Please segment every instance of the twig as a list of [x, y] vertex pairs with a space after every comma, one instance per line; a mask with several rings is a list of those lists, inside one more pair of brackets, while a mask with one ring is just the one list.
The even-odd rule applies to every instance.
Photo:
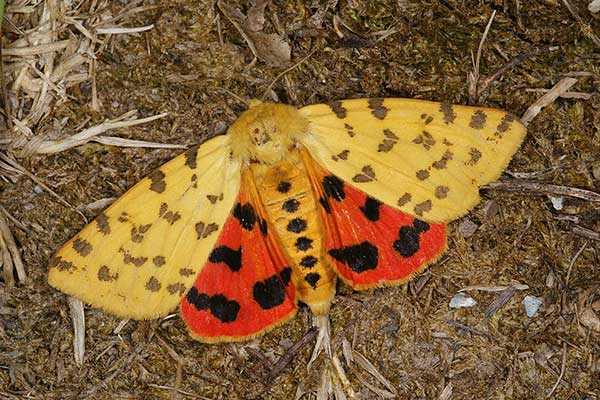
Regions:
[[527, 126], [544, 107], [552, 103], [560, 96], [564, 93], [578, 81], [573, 78], [568, 77], [562, 79], [548, 92], [540, 98], [533, 104], [527, 109], [521, 118], [522, 123]]
[[582, 189], [556, 185], [533, 182], [513, 181], [498, 181], [481, 186], [483, 189], [502, 190], [514, 192], [525, 192], [546, 195], [560, 195], [574, 197], [594, 202], [600, 202], [600, 194], [598, 193]]
[[567, 8], [571, 14], [577, 21], [580, 25], [581, 31], [594, 42], [596, 46], [600, 47], [600, 38], [595, 35], [590, 25], [585, 22], [569, 2], [568, 0], [563, 0], [563, 3]]
[[303, 63], [315, 53], [318, 49], [319, 48], [315, 48], [306, 56], [302, 58], [302, 59], [292, 66], [283, 71], [279, 74], [276, 77], [267, 88], [264, 92], [262, 98], [263, 101], [266, 98], [267, 94], [278, 80], [286, 74], [296, 68]]
[[473, 61], [473, 71], [469, 73], [467, 77], [468, 81], [468, 90], [469, 100], [471, 104], [476, 103], [478, 98], [478, 83], [480, 76], [479, 70], [480, 68], [480, 60], [483, 48], [483, 46], [489, 32], [492, 23], [496, 13], [496, 10], [494, 10], [487, 24], [482, 37], [479, 44], [476, 57]]
[[585, 237], [596, 241], [600, 241], [600, 233], [584, 227], [577, 225], [572, 229], [573, 233], [574, 233]]
[[258, 59], [258, 52], [252, 40], [246, 33], [242, 27], [240, 26], [238, 22], [233, 19], [225, 9], [224, 5], [223, 5], [221, 0], [217, 0], [217, 5], [219, 9], [228, 20], [238, 31], [242, 36], [248, 45], [252, 53], [254, 58], [249, 65], [250, 66], [254, 65]]
[[3, 161], [9, 166], [19, 173], [27, 176], [37, 184], [47, 191], [64, 205], [78, 212], [84, 219], [87, 222], [85, 215], [78, 211], [67, 201], [42, 182], [38, 177], [31, 173], [22, 166], [13, 158], [7, 154], [0, 153], [0, 161]]
[[1, 260], [4, 265], [4, 269], [5, 283], [10, 286], [10, 285], [13, 280], [12, 269], [16, 271], [19, 282], [24, 283], [27, 277], [18, 247], [17, 246], [9, 226], [1, 212], [0, 215], [0, 252], [2, 256]]
[[523, 53], [518, 55], [510, 61], [505, 64], [493, 73], [481, 80], [481, 82], [477, 87], [476, 95], [477, 97], [487, 90], [490, 84], [496, 80], [501, 76], [508, 70], [512, 69], [522, 62], [530, 58], [541, 55], [545, 54], [552, 50], [551, 48], [539, 48], [528, 52]]
[[71, 318], [73, 326], [73, 348], [75, 361], [80, 367], [83, 363], [85, 352], [85, 316], [82, 302], [74, 297], [68, 296], [67, 300], [69, 306]]
[[574, 256], [570, 262], [568, 269], [567, 275], [565, 279], [565, 286], [568, 286], [568, 284], [573, 266], [575, 262], [582, 252], [584, 251], [588, 244], [588, 242], [586, 241]]
[[[565, 92], [560, 95], [561, 98], [566, 98], [564, 99], [571, 98], [578, 99], [587, 100], [591, 99], [596, 93], [573, 92]], [[537, 88], [528, 88], [530, 89], [525, 89], [526, 92], [537, 93], [546, 93], [550, 90], [549, 89]]]
[[98, 136], [90, 140], [103, 144], [121, 147], [148, 148], [171, 149], [185, 149], [188, 147], [184, 145], [152, 142], [138, 140], [126, 139], [124, 138], [109, 136]]
[[563, 344], [563, 348], [562, 357], [561, 370], [557, 380], [555, 384], [551, 390], [546, 397], [549, 398], [551, 397], [557, 388], [561, 381], [564, 375], [566, 367], [567, 353], [567, 345], [564, 341]]
[[513, 287], [517, 290], [525, 290], [529, 289], [529, 286], [525, 284], [515, 283], [508, 286], [501, 285], [499, 286], [480, 286], [478, 285], [468, 286], [459, 290], [458, 292], [462, 292], [474, 290], [484, 291], [491, 292], [500, 292], [505, 290], [509, 288], [509, 287]]
[[517, 289], [513, 286], [511, 286], [500, 293], [493, 302], [489, 304], [486, 308], [484, 312], [485, 318], [489, 318], [492, 316], [510, 300], [516, 292]]
[[134, 114], [136, 110], [132, 110], [119, 117], [102, 123], [98, 125], [88, 128], [76, 134], [58, 141], [50, 141], [36, 142], [32, 141], [22, 146], [25, 153], [51, 154], [66, 150], [86, 143], [92, 140], [96, 140], [97, 136], [107, 131], [115, 129], [129, 127], [150, 122], [165, 117], [169, 113], [163, 113], [145, 118], [123, 121], [121, 120]]
[[293, 358], [300, 350], [314, 339], [318, 333], [318, 329], [315, 327], [311, 327], [306, 333], [303, 337], [286, 351], [273, 366], [267, 377], [268, 381], [272, 382], [275, 377], [279, 376], [285, 367], [291, 362]]
[[486, 333], [471, 327], [465, 324], [452, 320], [447, 320], [446, 322], [449, 326], [464, 330], [465, 331], [470, 332], [476, 335], [482, 336], [490, 339], [490, 335]]
[[[9, 132], [13, 132], [12, 112], [6, 87], [4, 77], [4, 72], [3, 68], [4, 63], [2, 50], [2, 46], [0, 45], [0, 78], [1, 92], [7, 124]], [[2, 44], [3, 32], [0, 28], [0, 44]], [[1, 28], [1, 20], [0, 22], [0, 26]], [[0, 14], [0, 18], [2, 17]]]

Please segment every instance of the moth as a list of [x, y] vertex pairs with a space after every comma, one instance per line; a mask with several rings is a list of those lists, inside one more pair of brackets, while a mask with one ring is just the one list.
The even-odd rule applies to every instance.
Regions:
[[204, 342], [239, 341], [252, 338], [293, 317], [301, 301], [317, 316], [327, 315], [338, 279], [358, 290], [406, 282], [440, 257], [446, 247], [446, 224], [470, 211], [479, 201], [478, 187], [498, 178], [523, 140], [527, 129], [512, 115], [500, 110], [408, 99], [374, 98], [336, 101], [302, 107], [254, 101], [224, 135], [213, 138], [176, 157], [140, 181], [60, 249], [49, 263], [49, 283], [55, 288], [120, 317], [151, 320], [171, 312], [178, 306], [192, 337]]

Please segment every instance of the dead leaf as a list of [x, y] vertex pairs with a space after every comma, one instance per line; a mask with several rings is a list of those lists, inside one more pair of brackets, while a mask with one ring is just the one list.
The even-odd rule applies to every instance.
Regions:
[[580, 315], [580, 320], [581, 324], [587, 327], [592, 329], [593, 331], [600, 332], [600, 319], [594, 311], [590, 308], [586, 308]]

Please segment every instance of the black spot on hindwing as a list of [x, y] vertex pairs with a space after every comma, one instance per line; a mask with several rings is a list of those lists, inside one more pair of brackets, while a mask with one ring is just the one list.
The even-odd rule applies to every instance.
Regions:
[[253, 206], [249, 203], [242, 205], [241, 203], [237, 203], [235, 207], [233, 212], [233, 216], [238, 219], [243, 228], [249, 231], [251, 231], [253, 228], [257, 218]]
[[344, 182], [337, 177], [333, 175], [328, 175], [323, 178], [323, 186], [324, 190], [328, 197], [335, 199], [337, 201], [342, 201], [345, 197], [344, 186]]
[[349, 266], [354, 272], [361, 273], [366, 271], [375, 269], [378, 264], [378, 251], [377, 247], [367, 241], [365, 241], [359, 244], [347, 246], [341, 248], [329, 250], [328, 254], [338, 261]]
[[360, 209], [367, 219], [374, 222], [379, 220], [380, 214], [379, 208], [382, 204], [381, 202], [371, 197], [367, 197], [364, 205], [359, 207]]
[[414, 219], [413, 224], [414, 229], [418, 231], [419, 233], [423, 233], [428, 231], [430, 227], [430, 225], [426, 222], [418, 219]]
[[291, 274], [292, 270], [290, 267], [285, 267], [280, 273], [279, 275], [282, 281], [286, 287], [288, 286], [291, 278]]
[[263, 310], [268, 310], [280, 305], [284, 302], [285, 296], [285, 289], [281, 276], [276, 274], [262, 281], [256, 282], [253, 287], [253, 298]]
[[327, 198], [321, 197], [319, 198], [319, 202], [323, 208], [326, 212], [326, 213], [331, 214], [331, 206]]
[[428, 223], [418, 219], [414, 219], [412, 227], [408, 226], [402, 226], [399, 230], [399, 239], [393, 243], [393, 248], [401, 255], [406, 258], [413, 256], [420, 250], [420, 234], [428, 231], [430, 227]]
[[216, 264], [221, 262], [228, 266], [232, 272], [236, 272], [240, 270], [242, 265], [242, 250], [241, 246], [237, 251], [227, 246], [219, 246], [214, 248], [209, 257], [209, 261]]
[[224, 323], [229, 323], [236, 320], [240, 309], [240, 304], [236, 301], [227, 299], [227, 297], [222, 294], [218, 294], [211, 296], [203, 293], [199, 293], [195, 287], [192, 287], [186, 296], [187, 301], [195, 307], [199, 311], [210, 311], [211, 314], [220, 321]]

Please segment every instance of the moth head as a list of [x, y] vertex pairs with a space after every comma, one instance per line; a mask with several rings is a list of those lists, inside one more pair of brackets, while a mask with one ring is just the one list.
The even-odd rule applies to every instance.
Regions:
[[250, 109], [244, 112], [229, 129], [228, 133], [231, 135], [233, 156], [244, 161], [272, 164], [284, 159], [291, 148], [295, 146], [298, 139], [308, 131], [308, 120], [300, 114], [295, 107], [283, 104], [263, 103], [257, 100], [251, 100]]

